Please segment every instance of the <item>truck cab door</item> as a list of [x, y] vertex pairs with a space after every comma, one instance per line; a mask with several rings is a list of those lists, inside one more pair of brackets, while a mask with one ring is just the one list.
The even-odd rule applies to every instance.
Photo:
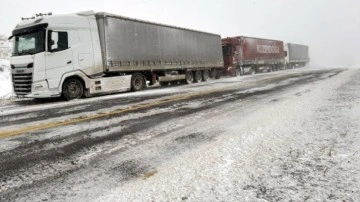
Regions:
[[65, 31], [54, 31], [50, 30], [52, 31], [48, 31], [48, 44], [46, 56], [46, 75], [48, 80], [49, 88], [58, 88], [62, 75], [67, 72], [74, 70], [73, 63], [73, 57], [72, 50], [69, 45], [69, 33]]

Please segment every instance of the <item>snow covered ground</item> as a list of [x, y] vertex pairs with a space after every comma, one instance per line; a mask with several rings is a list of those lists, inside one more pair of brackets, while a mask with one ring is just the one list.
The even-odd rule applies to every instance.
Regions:
[[78, 116], [87, 116], [86, 112], [101, 113], [142, 104], [145, 98], [147, 102], [155, 102], [162, 98], [167, 99], [175, 94], [192, 94], [226, 87], [226, 91], [206, 95], [114, 116], [38, 131], [8, 138], [0, 139], [0, 192], [9, 194], [0, 196], [0, 200], [27, 201], [344, 201], [360, 201], [360, 171], [360, 122], [360, 70], [332, 70], [324, 71], [304, 69], [288, 71], [212, 81], [208, 84], [154, 89], [138, 93], [120, 94], [62, 103], [52, 103], [27, 107], [3, 109], [7, 124], [1, 124], [1, 128], [11, 129], [27, 124], [57, 122], [62, 118], [73, 119]]
[[[267, 99], [247, 109], [243, 109], [240, 103], [226, 106], [226, 113], [216, 113], [216, 117], [208, 117], [206, 121], [191, 127], [187, 133], [182, 132], [176, 132], [169, 139], [178, 140], [183, 145], [198, 144], [202, 145], [190, 150], [182, 151], [174, 158], [154, 168], [154, 175], [150, 177], [140, 177], [132, 182], [111, 190], [101, 196], [97, 201], [179, 201], [183, 200], [196, 201], [360, 201], [360, 121], [360, 71], [348, 71], [336, 77], [323, 82], [311, 83], [272, 99]], [[151, 155], [142, 156], [149, 151], [144, 151], [138, 154], [139, 162]], [[192, 143], [192, 141], [205, 141], [205, 143]], [[194, 136], [181, 136], [189, 133]]]
[[10, 65], [8, 60], [0, 59], [0, 103], [2, 99], [6, 99], [11, 97], [13, 93], [13, 89], [12, 87], [10, 69]]

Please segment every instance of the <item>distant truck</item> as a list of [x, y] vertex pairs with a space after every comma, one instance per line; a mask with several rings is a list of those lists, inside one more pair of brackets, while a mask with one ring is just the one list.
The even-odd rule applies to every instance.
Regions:
[[309, 50], [308, 46], [304, 45], [288, 43], [287, 42], [284, 46], [285, 56], [285, 66], [287, 69], [291, 69], [297, 67], [302, 67], [306, 66], [309, 62]]
[[259, 72], [268, 71], [277, 71], [283, 68], [284, 62], [284, 46], [282, 41], [276, 40], [264, 39], [242, 36], [237, 36], [235, 37], [230, 37], [222, 39], [222, 46], [223, 52], [225, 73], [234, 76], [234, 75], [239, 76], [247, 73], [254, 74]]
[[162, 85], [167, 85], [172, 82], [183, 82], [188, 83], [206, 81], [211, 77], [219, 77], [223, 69], [223, 61], [221, 45], [221, 39], [220, 35], [133, 19], [107, 13], [96, 13], [90, 11], [73, 14], [63, 15], [39, 14], [35, 17], [24, 20], [17, 25], [10, 38], [14, 38], [13, 54], [10, 61], [11, 65], [14, 91], [19, 96], [38, 98], [61, 97], [69, 100], [100, 93], [131, 90], [135, 91], [142, 90], [147, 84], [151, 85], [158, 81]]

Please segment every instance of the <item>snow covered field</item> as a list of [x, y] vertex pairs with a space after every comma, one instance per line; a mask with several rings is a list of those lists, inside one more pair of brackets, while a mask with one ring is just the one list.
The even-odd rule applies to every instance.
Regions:
[[10, 97], [12, 94], [12, 87], [11, 78], [9, 61], [7, 60], [0, 59], [0, 103], [2, 99], [10, 98]]
[[[201, 84], [164, 88], [156, 88], [137, 93], [128, 93], [99, 97], [71, 102], [59, 102], [20, 107], [0, 107], [3, 112], [2, 118], [8, 123], [0, 123], [2, 129], [13, 129], [40, 124], [58, 123], [62, 120], [69, 120], [144, 105], [144, 100], [151, 103], [169, 99], [176, 94], [180, 96], [213, 90], [214, 92], [124, 113], [27, 133], [16, 136], [0, 139], [0, 199], [15, 201], [344, 201], [360, 201], [360, 138], [359, 134], [360, 102], [360, 70], [332, 70], [298, 69], [286, 71], [212, 81], [206, 85]], [[220, 92], [213, 89], [225, 89]]]

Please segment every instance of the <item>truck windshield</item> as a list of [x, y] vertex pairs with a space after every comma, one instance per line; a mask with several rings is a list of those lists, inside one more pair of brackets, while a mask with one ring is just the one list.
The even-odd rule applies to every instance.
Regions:
[[231, 46], [222, 46], [223, 54], [225, 56], [230, 56], [231, 54]]
[[13, 54], [13, 56], [28, 55], [36, 54], [37, 53], [44, 52], [45, 50], [45, 30], [40, 30], [35, 32], [18, 35], [15, 36]]

